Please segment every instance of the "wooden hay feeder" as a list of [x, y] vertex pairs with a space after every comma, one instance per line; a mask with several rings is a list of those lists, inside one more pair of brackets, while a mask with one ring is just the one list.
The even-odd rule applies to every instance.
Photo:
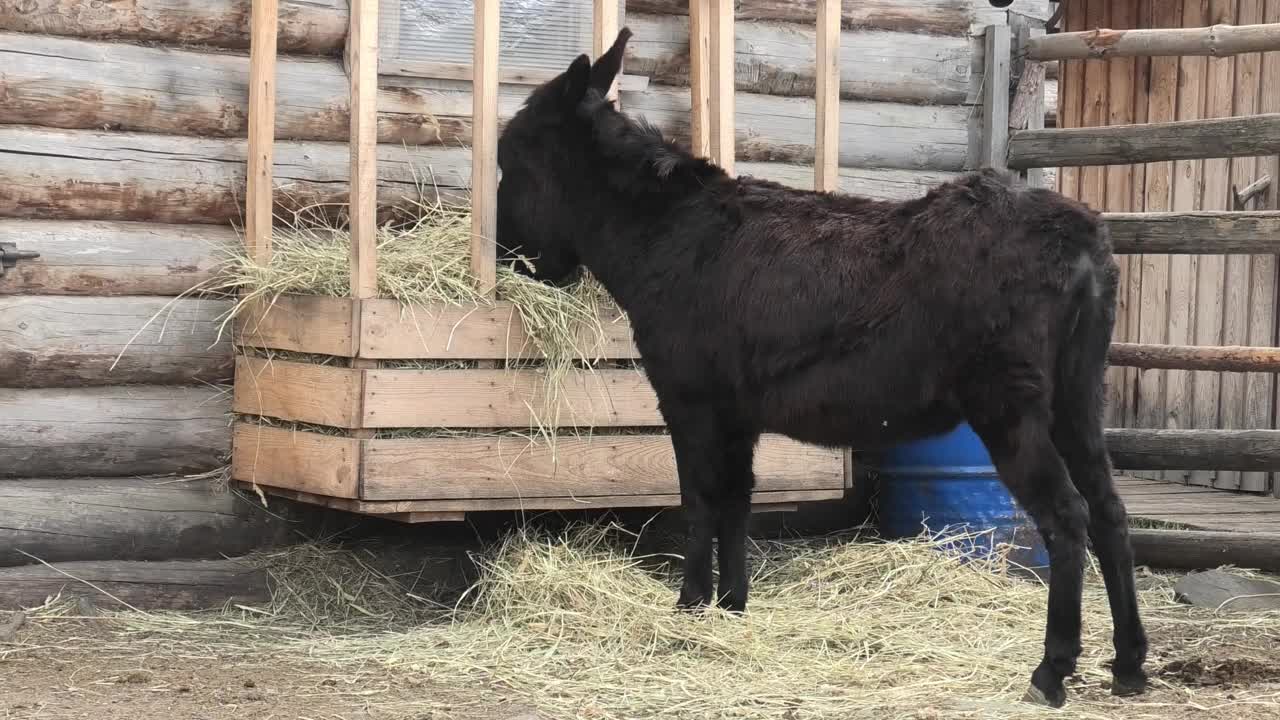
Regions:
[[[542, 381], [535, 370], [504, 367], [504, 360], [537, 358], [512, 305], [499, 301], [477, 308], [404, 308], [396, 301], [375, 296], [376, 2], [353, 1], [348, 53], [352, 97], [351, 298], [287, 296], [247, 314], [238, 324], [237, 345], [331, 357], [325, 364], [241, 355], [237, 360], [233, 409], [270, 422], [237, 421], [233, 438], [233, 479], [269, 493], [328, 507], [413, 522], [460, 519], [471, 511], [578, 509], [679, 506], [680, 496], [674, 453], [651, 387], [636, 369], [577, 370], [563, 385], [560, 417], [595, 431], [557, 437], [555, 445], [522, 436], [538, 421], [531, 401]], [[484, 288], [494, 287], [497, 108], [497, 0], [475, 2], [472, 271]], [[271, 183], [276, 0], [254, 0], [251, 55], [250, 148], [246, 238], [251, 256], [263, 263], [271, 251]], [[780, 437], [764, 437], [756, 455], [756, 504], [787, 507], [799, 502], [842, 498], [847, 483], [843, 453], [805, 445]], [[635, 360], [629, 325], [608, 323], [605, 359]], [[616, 4], [596, 0], [596, 52], [616, 35]], [[389, 361], [469, 361], [463, 369], [421, 369], [387, 366]], [[447, 430], [440, 433], [404, 433], [405, 428]]]

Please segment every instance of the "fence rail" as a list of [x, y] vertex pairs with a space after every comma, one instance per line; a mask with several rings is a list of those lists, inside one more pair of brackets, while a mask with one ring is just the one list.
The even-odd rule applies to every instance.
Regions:
[[1196, 212], [1123, 213], [1104, 213], [1112, 238], [1114, 253], [1125, 254], [1280, 254], [1280, 211], [1200, 211]]
[[1280, 430], [1180, 430], [1113, 428], [1105, 431], [1108, 451], [1115, 469], [1123, 470], [1219, 470], [1242, 471], [1280, 471]]
[[1191, 346], [1125, 343], [1112, 343], [1108, 358], [1113, 365], [1147, 369], [1193, 370], [1236, 372], [1280, 372], [1280, 348], [1233, 346]]
[[1229, 56], [1244, 53], [1280, 50], [1280, 24], [1262, 24], [1238, 26], [1221, 25], [1193, 28], [1116, 30], [1104, 29], [1053, 34], [1031, 40], [1027, 45], [1026, 56], [1029, 60], [1044, 61], [1124, 57], [1187, 56]]

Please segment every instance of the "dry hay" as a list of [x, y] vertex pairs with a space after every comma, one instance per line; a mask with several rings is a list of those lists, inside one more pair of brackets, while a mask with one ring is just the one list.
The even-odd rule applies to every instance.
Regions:
[[[938, 550], [949, 538], [894, 542], [783, 542], [756, 546], [754, 591], [745, 618], [713, 611], [699, 617], [673, 610], [676, 576], [655, 566], [662, 559], [634, 554], [620, 533], [580, 526], [560, 537], [520, 533], [480, 560], [483, 576], [456, 607], [448, 610], [427, 603], [349, 556], [311, 549], [288, 563], [274, 557], [277, 601], [271, 607], [234, 610], [212, 617], [120, 614], [126, 632], [114, 650], [137, 653], [171, 652], [199, 658], [214, 652], [244, 652], [272, 662], [306, 661], [355, 683], [365, 677], [375, 684], [397, 678], [474, 689], [478, 707], [502, 696], [536, 707], [548, 718], [786, 718], [982, 718], [987, 719], [1061, 717], [1060, 713], [1019, 702], [1042, 648], [1046, 593], [1041, 584], [1012, 577], [1002, 555], [970, 563]], [[1085, 654], [1071, 687], [1070, 718], [1266, 717], [1280, 708], [1280, 689], [1262, 684], [1223, 691], [1156, 675], [1152, 695], [1118, 700], [1107, 695], [1111, 626], [1100, 578], [1094, 570], [1085, 589]], [[1153, 642], [1151, 668], [1173, 667], [1181, 652], [1204, 658], [1222, 650], [1254, 664], [1279, 660], [1280, 615], [1217, 614], [1176, 604], [1169, 583], [1147, 583], [1140, 598]], [[450, 716], [427, 693], [410, 704], [382, 708], [435, 717]]]

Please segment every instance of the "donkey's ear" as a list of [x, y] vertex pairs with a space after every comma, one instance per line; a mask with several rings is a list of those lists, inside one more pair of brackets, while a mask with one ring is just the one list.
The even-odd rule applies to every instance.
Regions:
[[576, 58], [562, 76], [561, 99], [570, 107], [574, 107], [580, 102], [587, 92], [591, 76], [591, 63], [588, 55], [582, 54]]
[[633, 34], [628, 27], [624, 27], [620, 31], [612, 47], [599, 58], [591, 68], [590, 79], [590, 87], [599, 91], [603, 94], [607, 94], [616, 77], [621, 70], [626, 44]]

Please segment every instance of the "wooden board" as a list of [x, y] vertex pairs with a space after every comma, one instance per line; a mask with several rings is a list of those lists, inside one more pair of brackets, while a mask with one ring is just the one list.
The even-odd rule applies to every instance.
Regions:
[[284, 295], [255, 301], [243, 308], [235, 322], [236, 343], [241, 346], [347, 357], [355, 355], [353, 337], [353, 324], [356, 311], [353, 299], [304, 295]]
[[[975, 27], [1003, 19], [1003, 12], [991, 8], [988, 3], [947, 0], [842, 0], [842, 26], [848, 28], [872, 28], [936, 35], [963, 35]], [[743, 21], [772, 21], [806, 25], [815, 25], [816, 0], [739, 0], [735, 3], [737, 17]], [[688, 12], [688, 0], [629, 0], [626, 5], [628, 13], [636, 12], [682, 14]], [[1019, 3], [1019, 10], [1041, 17], [1048, 17], [1048, 3], [1041, 0], [1029, 0]]]
[[248, 256], [254, 262], [265, 265], [271, 261], [273, 219], [273, 167], [275, 128], [278, 0], [253, 0], [251, 8], [250, 31], [251, 37], [248, 82], [248, 132], [244, 232], [244, 241]]
[[1138, 253], [1222, 254], [1267, 251], [1280, 252], [1280, 212], [1270, 211], [1204, 212], [1104, 213], [1116, 254]]
[[0, 568], [0, 609], [15, 609], [39, 606], [51, 597], [90, 597], [99, 607], [116, 611], [128, 609], [186, 611], [219, 609], [229, 604], [254, 605], [269, 602], [270, 596], [267, 572], [234, 560], [191, 560], [186, 561], [134, 562], [96, 561], [61, 563], [53, 567], [42, 565]]
[[[542, 439], [504, 438], [454, 438], [371, 440], [366, 443], [363, 460], [363, 500], [476, 499], [679, 494], [678, 476], [670, 438], [664, 434], [558, 439], [554, 455]], [[804, 445], [774, 435], [761, 440], [755, 457], [756, 489], [763, 492], [843, 488], [843, 461], [840, 452]]]
[[182, 481], [171, 478], [115, 478], [25, 479], [0, 481], [0, 506], [4, 506], [4, 520], [0, 529], [0, 566], [27, 565], [33, 561], [19, 550], [51, 563], [97, 560], [131, 560], [213, 559], [243, 554], [284, 541], [289, 525], [235, 491], [212, 489], [205, 479]]
[[[245, 187], [246, 142], [239, 140], [0, 126], [0, 216], [48, 219], [128, 220], [184, 223], [226, 224], [242, 218]], [[384, 206], [402, 206], [424, 194], [429, 202], [437, 194], [448, 199], [462, 199], [470, 163], [468, 152], [462, 148], [379, 146], [379, 201]], [[275, 168], [277, 213], [320, 204], [346, 203], [349, 153], [345, 143], [276, 143]], [[424, 177], [435, 178], [435, 187], [421, 182]]]
[[[544, 406], [543, 375], [533, 371], [485, 370], [428, 370], [378, 369], [366, 371], [361, 422], [364, 428], [432, 427], [465, 428], [529, 428], [535, 424], [555, 422], [555, 411]], [[641, 373], [631, 370], [577, 371], [563, 382], [558, 425], [584, 427], [659, 426], [664, 424], [652, 389]]]
[[235, 381], [232, 408], [237, 413], [265, 416], [282, 420], [345, 428], [360, 428], [361, 387], [362, 371], [357, 369], [243, 356], [237, 356], [235, 366]]
[[222, 466], [229, 451], [228, 417], [230, 398], [225, 389], [205, 386], [139, 386], [69, 389], [0, 389], [0, 427], [5, 428], [0, 444], [0, 478], [114, 476], [198, 473]]
[[1106, 429], [1106, 442], [1114, 467], [1124, 470], [1172, 470], [1182, 472], [1193, 470], [1228, 470], [1272, 471], [1280, 467], [1280, 430], [1164, 429]]
[[19, 244], [20, 249], [41, 253], [39, 259], [22, 261], [0, 278], [0, 295], [13, 294], [82, 295], [90, 296], [147, 295], [177, 296], [213, 279], [220, 264], [240, 242], [234, 230], [225, 227], [89, 221], [8, 220], [0, 224], [0, 242]]
[[359, 498], [359, 470], [360, 440], [246, 423], [236, 422], [233, 432], [232, 478], [250, 484], [266, 484], [321, 495], [343, 498]]
[[136, 297], [95, 298], [56, 296], [0, 296], [0, 341], [0, 387], [68, 387], [129, 384], [176, 384], [230, 381], [232, 368], [230, 337], [219, 338], [220, 323], [233, 304], [225, 300]]

